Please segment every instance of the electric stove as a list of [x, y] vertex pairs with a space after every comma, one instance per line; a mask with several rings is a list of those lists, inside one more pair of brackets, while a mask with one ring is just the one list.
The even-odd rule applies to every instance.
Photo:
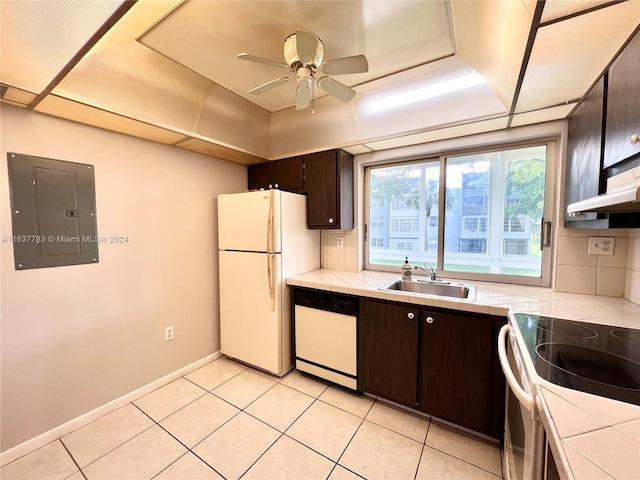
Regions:
[[565, 387], [633, 404], [640, 405], [640, 330], [561, 319], [532, 314], [518, 313], [513, 316], [521, 333], [538, 375], [549, 382]]

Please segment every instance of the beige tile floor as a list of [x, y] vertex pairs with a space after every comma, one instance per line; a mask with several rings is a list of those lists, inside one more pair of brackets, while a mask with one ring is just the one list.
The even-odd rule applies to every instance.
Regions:
[[20, 479], [221, 479], [373, 479], [500, 479], [502, 470], [499, 447], [430, 419], [410, 413], [369, 397], [358, 395], [294, 371], [282, 378], [271, 376], [226, 359], [221, 358], [136, 400], [125, 406], [3, 467], [0, 476], [3, 480]]

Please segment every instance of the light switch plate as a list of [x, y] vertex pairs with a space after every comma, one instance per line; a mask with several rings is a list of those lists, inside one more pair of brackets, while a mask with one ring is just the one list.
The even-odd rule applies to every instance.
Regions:
[[589, 237], [588, 248], [588, 254], [597, 255], [613, 255], [614, 253], [615, 237]]

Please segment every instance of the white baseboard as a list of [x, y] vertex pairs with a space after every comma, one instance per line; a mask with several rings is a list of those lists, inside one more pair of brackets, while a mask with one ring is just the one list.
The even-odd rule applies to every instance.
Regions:
[[0, 466], [3, 466], [22, 456], [31, 452], [113, 411], [168, 383], [181, 377], [220, 357], [222, 353], [218, 351], [169, 374], [110, 402], [39, 435], [8, 450], [0, 453]]

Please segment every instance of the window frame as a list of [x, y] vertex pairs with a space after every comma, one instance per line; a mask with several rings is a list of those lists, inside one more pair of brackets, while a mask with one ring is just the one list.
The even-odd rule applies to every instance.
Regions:
[[[553, 241], [542, 249], [541, 277], [532, 277], [516, 275], [463, 272], [444, 270], [444, 231], [446, 219], [445, 214], [446, 168], [446, 159], [466, 155], [487, 153], [546, 145], [545, 197], [544, 214], [541, 223], [541, 229], [554, 227], [556, 220], [556, 178], [559, 152], [558, 148], [562, 139], [555, 135], [521, 141], [504, 142], [472, 148], [465, 147], [457, 149], [443, 150], [437, 155], [420, 155], [410, 159], [394, 158], [363, 164], [363, 210], [362, 208], [364, 232], [362, 253], [363, 269], [375, 271], [401, 272], [401, 266], [369, 264], [370, 251], [367, 230], [370, 211], [369, 205], [370, 191], [370, 172], [372, 168], [388, 167], [437, 162], [439, 166], [439, 202], [437, 215], [438, 219], [437, 227], [438, 235], [437, 262], [436, 271], [439, 277], [464, 280], [497, 282], [524, 285], [551, 287], [552, 269], [555, 245]], [[503, 244], [501, 243], [493, 247], [503, 249]], [[532, 225], [526, 224], [525, 229], [531, 229]], [[546, 231], [541, 233], [541, 239], [545, 237]]]

